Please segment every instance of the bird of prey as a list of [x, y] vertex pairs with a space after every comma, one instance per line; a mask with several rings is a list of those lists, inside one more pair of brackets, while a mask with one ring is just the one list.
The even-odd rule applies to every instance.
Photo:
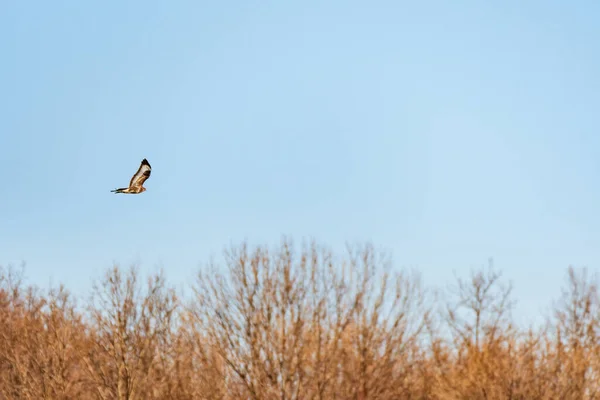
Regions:
[[144, 182], [150, 177], [151, 173], [151, 167], [147, 160], [144, 158], [141, 163], [137, 171], [133, 176], [127, 188], [120, 188], [110, 191], [115, 193], [134, 194], [139, 194], [147, 190], [143, 186]]

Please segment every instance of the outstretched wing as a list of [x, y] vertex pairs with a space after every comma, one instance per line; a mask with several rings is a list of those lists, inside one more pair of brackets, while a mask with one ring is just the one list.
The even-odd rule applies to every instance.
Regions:
[[132, 177], [130, 182], [129, 187], [141, 187], [146, 180], [150, 177], [151, 173], [151, 167], [147, 160], [144, 158], [142, 161], [138, 170]]

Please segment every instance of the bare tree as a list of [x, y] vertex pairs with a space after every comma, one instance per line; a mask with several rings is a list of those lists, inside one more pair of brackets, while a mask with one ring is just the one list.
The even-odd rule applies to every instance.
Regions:
[[11, 269], [5, 273], [0, 270], [0, 338], [0, 396], [12, 399], [56, 399], [83, 398], [83, 382], [78, 371], [78, 353], [83, 342], [83, 325], [75, 310], [75, 305], [70, 295], [62, 286], [57, 289], [50, 289], [46, 294], [34, 287], [23, 287], [21, 274]]
[[507, 398], [512, 392], [515, 378], [513, 374], [516, 333], [511, 321], [510, 312], [514, 304], [510, 297], [512, 286], [503, 284], [500, 274], [490, 265], [486, 271], [473, 271], [468, 281], [458, 278], [456, 286], [450, 289], [450, 298], [445, 310], [444, 316], [451, 338], [451, 352], [445, 354], [446, 364], [451, 358], [452, 368], [448, 369], [443, 364], [437, 363], [440, 369], [438, 395], [444, 399], [494, 399]]
[[390, 386], [386, 379], [395, 378], [399, 383], [405, 376], [408, 364], [399, 365], [410, 359], [410, 351], [423, 327], [426, 312], [419, 310], [419, 286], [399, 275], [392, 281], [386, 273], [376, 285], [375, 275], [381, 265], [369, 246], [355, 255], [336, 262], [329, 252], [313, 244], [296, 254], [290, 242], [284, 241], [276, 253], [259, 247], [252, 252], [244, 245], [227, 253], [227, 264], [224, 273], [213, 265], [209, 274], [199, 273], [194, 300], [190, 307], [196, 331], [206, 336], [205, 346], [222, 358], [227, 367], [223, 373], [228, 382], [234, 381], [240, 392], [235, 395], [257, 399], [308, 399], [345, 398], [349, 387], [356, 387], [356, 395], [371, 398], [382, 398]]
[[172, 331], [177, 300], [174, 290], [167, 287], [162, 273], [154, 275], [148, 279], [146, 290], [142, 292], [137, 270], [132, 267], [125, 277], [116, 265], [113, 269], [107, 271], [100, 284], [94, 284], [94, 291], [88, 308], [90, 332], [92, 343], [84, 358], [97, 397], [103, 399], [133, 400], [139, 398], [154, 398], [156, 394], [153, 389], [160, 386], [160, 380], [153, 380], [153, 368], [158, 364], [160, 357], [157, 350], [161, 348], [161, 343], [167, 341]]
[[554, 330], [554, 360], [555, 384], [556, 395], [561, 398], [568, 399], [593, 399], [600, 398], [600, 299], [598, 291], [598, 280], [596, 276], [590, 277], [587, 269], [576, 270], [572, 267], [568, 267], [567, 284], [563, 291], [559, 304], [555, 307], [555, 314], [552, 323]]

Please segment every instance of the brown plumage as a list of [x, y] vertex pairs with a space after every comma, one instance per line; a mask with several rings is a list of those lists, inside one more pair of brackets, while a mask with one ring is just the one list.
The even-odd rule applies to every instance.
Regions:
[[138, 170], [132, 177], [128, 188], [120, 188], [110, 191], [115, 193], [138, 194], [147, 190], [143, 186], [144, 182], [150, 177], [151, 173], [151, 166], [145, 158], [142, 161]]

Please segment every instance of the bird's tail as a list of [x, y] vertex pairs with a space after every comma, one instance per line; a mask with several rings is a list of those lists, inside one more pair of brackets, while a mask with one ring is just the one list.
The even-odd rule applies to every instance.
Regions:
[[127, 188], [119, 188], [117, 189], [111, 190], [111, 192], [118, 193], [123, 193], [125, 192]]

